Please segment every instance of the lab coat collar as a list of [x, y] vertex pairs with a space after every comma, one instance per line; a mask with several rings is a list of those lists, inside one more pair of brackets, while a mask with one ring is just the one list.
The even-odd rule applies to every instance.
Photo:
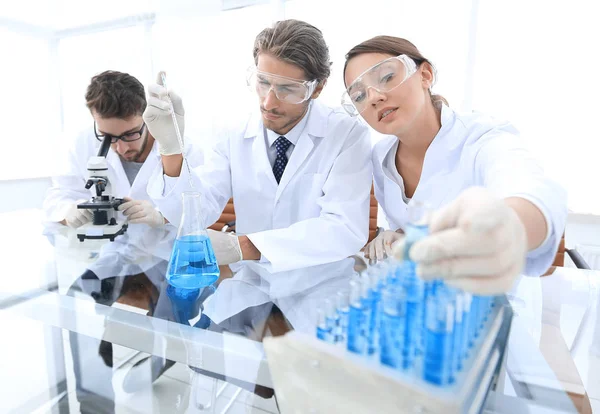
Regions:
[[441, 111], [441, 127], [426, 151], [422, 174], [431, 174], [430, 168], [434, 168], [438, 170], [447, 170], [453, 168], [454, 163], [450, 161], [455, 159], [450, 155], [463, 143], [462, 134], [453, 131], [456, 123], [456, 115], [454, 111], [446, 105], [442, 104]]
[[379, 162], [383, 164], [384, 159], [398, 141], [397, 137], [392, 135], [388, 135], [380, 141], [381, 143], [375, 146], [374, 149], [376, 158]]
[[[312, 104], [310, 105], [302, 119], [286, 134], [283, 136], [288, 140], [295, 146], [297, 145], [298, 141], [306, 126], [310, 113]], [[274, 143], [280, 136], [279, 134], [272, 130], [266, 129], [267, 139], [270, 148]]]
[[313, 137], [317, 137], [321, 138], [325, 137], [327, 129], [328, 112], [331, 112], [331, 110], [319, 101], [313, 100], [307, 114], [308, 119], [306, 128], [306, 132]]
[[260, 112], [253, 114], [248, 121], [244, 135], [244, 138], [254, 138], [263, 134], [264, 127], [262, 120], [262, 116]]
[[133, 186], [130, 184], [125, 172], [122, 162], [117, 152], [115, 152], [111, 147], [107, 155], [107, 162], [117, 176], [112, 178], [113, 182], [113, 191], [117, 196], [121, 197], [125, 195], [131, 195], [134, 191], [134, 187], [138, 188], [143, 181], [138, 180], [137, 177], [143, 176], [150, 173], [160, 161], [160, 154], [158, 148], [158, 143], [155, 139], [151, 150], [139, 171], [136, 178], [133, 182]]
[[323, 138], [326, 132], [328, 121], [328, 115], [331, 110], [318, 102], [312, 101], [307, 114], [307, 124], [300, 135], [296, 146], [293, 151], [279, 183], [275, 197], [276, 202], [280, 198], [283, 192], [305, 161], [315, 146], [313, 138]]

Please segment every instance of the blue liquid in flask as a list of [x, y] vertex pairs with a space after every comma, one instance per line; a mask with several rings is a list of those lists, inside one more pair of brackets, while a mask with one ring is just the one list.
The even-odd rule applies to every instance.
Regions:
[[167, 274], [168, 283], [177, 288], [188, 289], [197, 289], [212, 285], [219, 277], [220, 273], [210, 239], [204, 235], [188, 235], [177, 238], [175, 242], [172, 253]]

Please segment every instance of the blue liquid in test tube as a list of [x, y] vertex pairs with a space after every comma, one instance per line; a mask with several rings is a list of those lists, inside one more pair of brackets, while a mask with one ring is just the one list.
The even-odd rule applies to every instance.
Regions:
[[368, 302], [367, 306], [369, 306], [371, 310], [370, 314], [368, 342], [368, 355], [376, 355], [379, 350], [379, 329], [381, 314], [380, 310], [381, 306], [381, 294], [380, 277], [385, 274], [385, 266], [378, 266], [371, 269], [368, 273], [368, 280], [365, 282], [369, 284], [368, 298]]
[[403, 361], [402, 352], [404, 347], [404, 343], [406, 323], [406, 298], [404, 290], [399, 284], [392, 284], [386, 286], [382, 293], [382, 313], [380, 329], [380, 362], [384, 365], [394, 368], [401, 369], [403, 366]]
[[349, 313], [348, 336], [347, 349], [352, 352], [359, 354], [366, 354], [368, 350], [368, 339], [370, 320], [370, 309], [367, 305], [369, 304], [368, 291], [368, 285], [362, 277], [360, 281], [354, 280], [350, 281], [350, 306]]
[[337, 312], [339, 320], [338, 329], [336, 335], [335, 342], [344, 346], [345, 348], [347, 345], [347, 340], [349, 317], [349, 296], [348, 292], [340, 291], [336, 294], [337, 304]]
[[325, 318], [326, 324], [331, 333], [331, 342], [336, 344], [339, 322], [339, 317], [337, 313], [335, 303], [327, 298], [325, 301]]
[[452, 354], [454, 338], [454, 321], [455, 311], [451, 294], [443, 291], [439, 291], [434, 295], [430, 295], [427, 302], [424, 358], [423, 375], [423, 379], [431, 383], [438, 385], [447, 385], [452, 383], [453, 375], [452, 369], [453, 361]]
[[332, 342], [332, 330], [328, 325], [326, 320], [325, 311], [320, 307], [317, 311], [317, 325], [316, 334], [317, 338], [322, 340], [326, 342]]

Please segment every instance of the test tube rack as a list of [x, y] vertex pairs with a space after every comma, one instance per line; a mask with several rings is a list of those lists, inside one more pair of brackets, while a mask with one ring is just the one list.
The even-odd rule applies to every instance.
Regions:
[[281, 337], [264, 339], [264, 343], [280, 411], [284, 413], [322, 414], [337, 413], [421, 413], [468, 414], [482, 412], [488, 392], [495, 387], [505, 362], [505, 350], [508, 340], [513, 312], [505, 296], [497, 296], [485, 327], [465, 365], [471, 367], [458, 375], [455, 384], [441, 387], [426, 382], [418, 377], [390, 368], [364, 356], [355, 354], [335, 345], [321, 341], [313, 336], [293, 331]]

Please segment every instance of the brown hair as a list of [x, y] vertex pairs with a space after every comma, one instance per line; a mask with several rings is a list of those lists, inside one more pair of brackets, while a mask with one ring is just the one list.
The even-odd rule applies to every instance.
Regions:
[[93, 110], [103, 118], [116, 118], [125, 119], [131, 116], [142, 114], [146, 107], [146, 99], [143, 85], [134, 77], [126, 73], [122, 73], [117, 71], [105, 71], [93, 77], [85, 95], [86, 104], [89, 110]]
[[331, 64], [328, 48], [321, 31], [315, 27], [305, 22], [291, 19], [276, 22], [273, 27], [264, 29], [256, 37], [253, 50], [254, 61], [257, 65], [259, 53], [268, 53], [279, 59], [297, 66], [303, 69], [308, 80], [324, 81], [329, 77]]
[[[398, 56], [403, 54], [411, 58], [416, 64], [418, 68], [424, 63], [430, 64], [435, 74], [435, 69], [432, 63], [422, 55], [415, 45], [406, 39], [390, 36], [376, 36], [355, 46], [346, 54], [345, 59], [346, 59], [343, 72], [344, 78], [348, 63], [351, 59], [359, 55], [369, 53], [378, 53]], [[435, 95], [430, 93], [431, 99], [434, 104], [441, 102], [448, 105], [447, 99], [440, 95]]]

